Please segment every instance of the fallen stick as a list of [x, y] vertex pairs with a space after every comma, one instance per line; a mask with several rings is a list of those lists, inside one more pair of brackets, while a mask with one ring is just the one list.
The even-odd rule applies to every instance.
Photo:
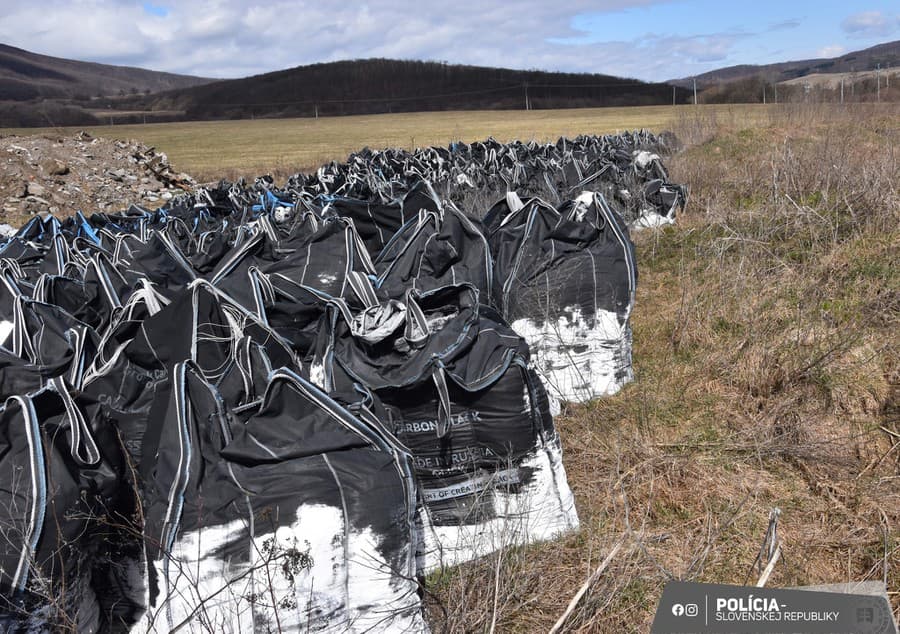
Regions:
[[579, 589], [569, 603], [566, 610], [556, 622], [549, 632], [549, 634], [556, 634], [575, 609], [584, 595], [590, 587], [602, 574], [623, 545], [625, 537], [623, 535], [617, 542], [607, 556]]
[[781, 554], [781, 543], [779, 542], [775, 550], [773, 555], [756, 584], [756, 587], [764, 587], [776, 564]]

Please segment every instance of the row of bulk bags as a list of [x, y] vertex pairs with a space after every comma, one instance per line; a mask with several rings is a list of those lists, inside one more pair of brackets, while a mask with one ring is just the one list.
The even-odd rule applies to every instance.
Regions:
[[423, 518], [417, 517], [416, 488], [408, 457], [371, 416], [367, 423], [289, 370], [272, 372], [272, 359], [296, 366], [289, 343], [206, 282], [193, 282], [170, 301], [150, 289], [137, 290], [110, 317], [102, 335], [57, 307], [19, 296], [13, 320], [12, 344], [1, 376], [7, 403], [0, 413], [3, 474], [3, 568], [0, 619], [6, 629], [98, 631], [102, 630], [167, 631], [182, 624], [190, 631], [270, 629], [317, 631], [426, 631], [414, 574]]
[[[119, 288], [134, 282], [136, 276], [146, 278], [167, 295], [204, 276], [246, 306], [253, 300], [248, 275], [253, 271], [281, 274], [333, 296], [346, 297], [351, 272], [376, 277], [375, 284], [396, 298], [408, 287], [423, 289], [464, 281], [473, 283], [503, 309], [504, 316], [513, 323], [528, 318], [516, 328], [531, 343], [546, 340], [536, 358], [553, 391], [568, 400], [581, 401], [612, 391], [630, 378], [628, 310], [619, 305], [595, 317], [594, 305], [611, 295], [605, 287], [618, 284], [625, 276], [595, 258], [581, 269], [596, 278], [592, 289], [574, 289], [585, 280], [569, 272], [599, 247], [595, 244], [585, 249], [585, 238], [577, 238], [574, 248], [582, 253], [543, 265], [529, 255], [529, 269], [556, 268], [553, 278], [559, 284], [534, 302], [527, 289], [535, 281], [510, 280], [508, 252], [519, 252], [518, 238], [509, 234], [524, 230], [524, 223], [504, 222], [501, 241], [494, 235], [501, 208], [507, 207], [506, 216], [522, 219], [526, 214], [512, 213], [504, 200], [484, 219], [491, 246], [470, 219], [450, 205], [444, 205], [426, 183], [413, 187], [395, 211], [410, 217], [378, 251], [383, 235], [373, 244], [371, 231], [385, 221], [384, 217], [370, 217], [368, 243], [360, 237], [355, 224], [365, 222], [364, 217], [346, 218], [334, 214], [321, 218], [312, 212], [295, 213], [288, 225], [273, 223], [267, 215], [258, 216], [252, 234], [242, 230], [236, 233], [233, 246], [212, 255], [209, 240], [193, 240], [183, 220], [167, 222], [163, 231], [151, 231], [146, 242], [117, 241], [117, 261], [127, 262], [129, 278], [123, 278], [116, 266], [105, 266], [103, 279]], [[580, 313], [562, 323], [556, 312], [565, 307], [540, 305], [557, 303], [564, 292], [594, 295], [594, 302], [579, 298]], [[615, 219], [606, 225], [619, 227], [619, 250], [633, 263], [627, 232], [620, 218], [598, 196], [594, 196], [603, 212], [590, 217]], [[507, 306], [511, 296], [526, 298], [523, 311]], [[549, 205], [540, 206], [550, 218], [543, 225], [554, 225], [557, 215]], [[617, 333], [607, 317], [614, 310], [624, 332]], [[608, 228], [598, 234], [607, 244], [614, 231]], [[543, 238], [532, 233], [526, 240], [538, 244]], [[551, 253], [559, 241], [556, 237], [548, 242]], [[62, 299], [74, 294], [56, 293]], [[209, 230], [201, 235], [221, 235]], [[618, 351], [610, 347], [618, 340]], [[330, 211], [338, 214], [340, 205]], [[98, 232], [103, 239], [105, 228]]]
[[[171, 417], [175, 366], [187, 360], [202, 367], [196, 394], [219, 393], [227, 410], [253, 403], [273, 366], [286, 365], [323, 386], [335, 397], [371, 392], [365, 399], [382, 401], [390, 414], [373, 419], [409, 446], [426, 511], [421, 514], [417, 549], [422, 559], [416, 571], [463, 561], [511, 543], [526, 543], [553, 536], [578, 524], [542, 386], [530, 369], [527, 350], [498, 314], [480, 303], [509, 277], [472, 221], [424, 189], [410, 216], [370, 263], [351, 219], [319, 215], [296, 205], [286, 224], [269, 220], [284, 207], [266, 198], [252, 221], [216, 233], [216, 223], [204, 213], [139, 220], [140, 237], [114, 229], [110, 218], [94, 237], [111, 259], [92, 255], [88, 260], [102, 263], [86, 296], [103, 299], [78, 329], [55, 328], [59, 351], [45, 351], [46, 341], [40, 341], [41, 358], [65, 367], [79, 345], [88, 368], [78, 370], [89, 420], [101, 420], [121, 434], [128, 458], [142, 465], [131, 487], [141, 491], [140, 502], [158, 508], [146, 516], [159, 524], [150, 534], [173, 540], [155, 554], [132, 557], [145, 565], [147, 586], [155, 598], [128, 596], [121, 604], [150, 605], [151, 630], [159, 620], [194, 614], [195, 605], [181, 595], [183, 589], [162, 565], [190, 533], [171, 526], [169, 510], [181, 508], [168, 496], [174, 488], [189, 491], [191, 474], [171, 468], [187, 450], [183, 443], [169, 454], [154, 443], [185, 426]], [[62, 249], [82, 236], [54, 242], [52, 269], [68, 280], [82, 272], [81, 288], [88, 290], [87, 267], [80, 249]], [[38, 289], [56, 288], [35, 278], [50, 249], [36, 251], [24, 240], [20, 246], [29, 263], [20, 284]], [[401, 378], [387, 385], [376, 377], [395, 363]], [[345, 403], [355, 417], [366, 417], [367, 408]], [[320, 612], [319, 604], [304, 604], [307, 615]], [[326, 315], [321, 303], [345, 307]], [[314, 348], [316, 357], [312, 364], [299, 361]], [[345, 621], [323, 618], [316, 627]], [[159, 588], [159, 579], [169, 582], [171, 591]], [[596, 243], [599, 233], [586, 238], [585, 244]]]
[[[535, 349], [534, 360], [554, 398], [554, 412], [558, 401], [581, 402], [616, 391], [631, 378], [631, 331], [628, 323], [636, 278], [633, 250], [625, 223], [600, 194], [583, 194], [581, 203], [568, 202], [555, 207], [535, 201], [547, 213], [542, 227], [555, 227], [560, 217], [568, 217], [560, 230], [570, 235], [550, 238], [543, 247], [549, 254], [546, 258], [532, 253], [526, 243], [540, 244], [545, 238], [532, 232], [521, 242], [514, 232], [524, 232], [526, 222], [504, 222], [502, 241], [493, 235], [504, 200], [485, 219], [484, 234], [451, 204], [443, 203], [427, 183], [418, 182], [396, 206], [375, 205], [375, 214], [371, 202], [350, 204], [346, 198], [335, 199], [331, 212], [352, 214], [352, 221], [366, 227], [367, 245], [377, 270], [376, 284], [395, 298], [407, 288], [425, 289], [465, 281], [475, 284], [496, 306]], [[629, 168], [651, 179], [647, 186], [660, 185], [667, 177], [657, 157], [641, 150], [634, 164], [628, 144], [622, 147], [593, 144], [588, 137], [557, 149], [570, 158], [562, 182], [585, 181], [581, 165], [602, 167], [586, 180], [596, 179], [604, 170]], [[595, 210], [587, 215], [586, 235], [579, 235], [577, 225], [583, 221], [570, 213], [589, 197]], [[406, 220], [387, 241], [375, 231], [392, 216], [394, 221]], [[512, 280], [509, 253], [528, 253], [526, 266], [518, 268]], [[512, 160], [516, 152], [499, 145], [484, 152], [485, 157], [500, 155]], [[536, 278], [555, 283], [550, 290], [539, 290]], [[671, 212], [679, 197], [671, 192], [666, 201]], [[571, 244], [562, 256], [553, 253], [559, 245]], [[504, 216], [522, 220], [527, 214], [513, 214], [507, 209]], [[620, 264], [612, 265], [611, 254]], [[491, 241], [485, 246], [485, 233]], [[542, 168], [545, 178], [550, 172]]]
[[448, 199], [479, 215], [484, 212], [483, 202], [507, 191], [516, 191], [529, 196], [539, 195], [558, 204], [585, 189], [604, 193], [620, 214], [641, 226], [671, 222], [676, 211], [684, 207], [687, 192], [682, 186], [670, 183], [656, 151], [669, 149], [665, 135], [657, 136], [645, 131], [600, 137], [585, 135], [570, 139], [562, 138], [554, 144], [512, 142], [503, 144], [493, 139], [469, 144], [455, 142], [448, 147], [418, 148], [411, 152], [395, 149], [376, 151], [367, 150], [351, 155], [346, 162], [325, 165], [313, 176], [295, 175], [284, 188], [293, 194], [332, 195], [384, 203], [395, 200], [419, 180], [428, 181]]
[[[543, 351], [535, 355], [544, 377], [562, 399], [581, 401], [612, 391], [629, 379], [629, 332], [626, 321], [630, 306], [594, 310], [611, 294], [605, 286], [614, 286], [614, 294], [624, 276], [595, 257], [587, 264], [585, 255], [597, 251], [597, 243], [585, 248], [587, 238], [577, 238], [573, 248], [582, 255], [552, 256], [558, 237], [548, 241], [552, 262], [545, 264], [529, 256], [527, 270], [556, 269], [552, 275], [545, 271], [544, 284], [552, 277], [558, 284], [548, 293], [539, 294], [534, 303], [534, 281], [511, 280], [508, 253], [522, 251], [513, 231], [524, 231], [524, 223], [504, 222], [501, 241], [495, 235], [500, 203], [484, 221], [491, 245], [469, 219], [451, 205], [443, 205], [431, 188], [422, 183], [412, 188], [397, 208], [401, 219], [410, 216], [376, 254], [384, 234], [374, 243], [372, 230], [386, 220], [370, 216], [368, 244], [355, 229], [366, 218], [331, 215], [321, 218], [309, 211], [294, 214], [289, 225], [273, 223], [265, 213], [254, 220], [255, 227], [236, 231], [232, 247], [210, 251], [211, 246], [228, 244], [193, 238], [183, 218], [169, 219], [162, 230], [152, 230], [144, 243], [117, 240], [116, 260], [128, 266], [125, 278], [118, 271], [123, 267], [105, 266], [105, 281], [121, 289], [139, 277], [147, 279], [167, 295], [204, 276], [248, 307], [252, 300], [253, 272], [276, 273], [336, 297], [346, 297], [352, 272], [376, 277], [375, 284], [396, 298], [408, 287], [433, 288], [449, 283], [472, 282], [487, 296], [492, 296], [510, 322], [520, 322], [517, 330]], [[620, 219], [598, 195], [594, 197], [602, 213], [590, 217], [614, 219], [598, 236], [607, 241], [616, 232], [623, 257], [634, 265], [626, 230]], [[556, 306], [564, 293], [583, 295], [574, 304]], [[511, 296], [525, 298], [523, 311], [507, 305]], [[548, 205], [540, 206], [550, 217], [543, 225], [554, 225], [556, 213]], [[593, 287], [585, 291], [584, 272], [591, 271]], [[615, 312], [622, 332], [617, 334], [608, 313]], [[507, 210], [505, 218], [523, 219], [525, 215]], [[525, 239], [536, 244], [544, 238], [532, 233]], [[563, 323], [557, 313], [565, 308], [569, 318]], [[201, 236], [225, 235], [210, 231], [201, 232]], [[569, 270], [581, 267], [581, 274], [573, 275]], [[579, 315], [567, 309], [578, 304]], [[102, 242], [107, 229], [98, 230]], [[61, 299], [73, 294], [56, 293]], [[570, 230], [580, 220], [568, 223]], [[515, 277], [524, 275], [520, 266]], [[593, 293], [593, 302], [584, 298]]]
[[[585, 189], [603, 193], [609, 202], [630, 223], [667, 223], [684, 206], [687, 191], [681, 186], [670, 182], [656, 152], [668, 149], [666, 138], [642, 131], [601, 137], [584, 135], [571, 139], [562, 138], [552, 144], [512, 142], [500, 143], [493, 139], [469, 144], [455, 142], [446, 147], [428, 147], [407, 151], [398, 149], [364, 150], [350, 155], [344, 163], [333, 162], [310, 174], [295, 174], [279, 189], [271, 178], [260, 178], [250, 185], [241, 181], [227, 187], [223, 185], [209, 195], [218, 204], [223, 200], [222, 190], [227, 189], [227, 198], [236, 207], [252, 205], [256, 209], [268, 209], [272, 200], [288, 207], [302, 200], [307, 209], [325, 210], [333, 204], [360, 221], [359, 230], [368, 246], [372, 228], [379, 234], [382, 246], [396, 227], [410, 218], [406, 197], [415, 190], [420, 182], [428, 182], [446, 198], [477, 217], [481, 216], [494, 199], [508, 191], [516, 191], [525, 196], [541, 196], [557, 205]], [[398, 206], [403, 207], [398, 215], [393, 213]]]

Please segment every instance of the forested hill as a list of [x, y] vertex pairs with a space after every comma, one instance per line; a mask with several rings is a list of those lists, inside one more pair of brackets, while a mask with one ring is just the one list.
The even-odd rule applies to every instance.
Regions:
[[680, 104], [687, 101], [687, 91], [669, 85], [603, 75], [544, 72], [458, 65], [435, 62], [366, 59], [308, 65], [240, 79], [221, 81], [134, 99], [134, 105], [157, 110], [183, 110], [187, 119], [243, 118], [254, 116], [313, 116], [444, 110], [555, 108], [671, 104], [674, 97]]
[[93, 125], [103, 122], [116, 123], [268, 117], [303, 117], [446, 110], [574, 108], [688, 103], [687, 89], [600, 74], [582, 74], [456, 65], [438, 62], [367, 59], [313, 64], [239, 79], [213, 80], [132, 68], [90, 63], [45, 56], [0, 44], [0, 127], [23, 127], [56, 125]]

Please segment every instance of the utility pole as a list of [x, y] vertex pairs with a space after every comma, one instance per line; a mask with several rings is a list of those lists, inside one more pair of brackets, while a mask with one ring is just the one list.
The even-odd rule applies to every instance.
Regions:
[[693, 95], [694, 105], [697, 105], [697, 93], [696, 82], [696, 78], [693, 78]]
[[777, 81], [774, 85], [774, 101], [777, 105], [778, 101], [778, 99], [777, 88], [778, 84]]
[[763, 103], [765, 106], [766, 102], [766, 86], [764, 82], [763, 84]]
[[876, 101], [880, 101], [880, 64], [876, 64], [876, 86], [877, 84]]
[[840, 84], [840, 102], [843, 106], [844, 102], [844, 79], [845, 78], [841, 77]]
[[315, 104], [315, 119], [318, 119], [319, 117], [318, 110], [318, 106], [319, 105]]
[[672, 101], [673, 108], [676, 104], [676, 88], [673, 84], [673, 103]]
[[528, 94], [528, 84], [527, 80], [524, 84], [525, 102], [525, 111], [530, 110], [530, 106]]

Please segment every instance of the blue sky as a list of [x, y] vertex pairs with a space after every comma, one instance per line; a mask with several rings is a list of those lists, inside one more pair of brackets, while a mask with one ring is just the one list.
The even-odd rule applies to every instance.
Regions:
[[165, 17], [169, 14], [169, 10], [166, 6], [162, 5], [155, 5], [149, 2], [144, 2], [142, 6], [143, 9], [148, 15], [156, 17]]
[[238, 77], [318, 62], [368, 57], [439, 60], [454, 63], [611, 74], [653, 80], [683, 77], [734, 64], [759, 64], [815, 57], [828, 57], [900, 38], [900, 1], [857, 0], [853, 2], [686, 0], [571, 0], [553, 3], [546, 0], [456, 0], [449, 2], [382, 0], [355, 2], [344, 0], [152, 0], [3, 0], [0, 42], [54, 56], [213, 77]]
[[750, 2], [736, 2], [725, 0], [682, 0], [630, 7], [608, 12], [587, 12], [573, 16], [572, 26], [584, 34], [558, 42], [598, 43], [610, 39], [610, 34], [621, 40], [640, 40], [651, 34], [663, 37], [690, 36], [691, 65], [697, 73], [708, 69], [710, 65], [762, 64], [817, 57], [831, 57], [900, 37], [900, 1], [877, 1], [864, 3], [757, 0]]

